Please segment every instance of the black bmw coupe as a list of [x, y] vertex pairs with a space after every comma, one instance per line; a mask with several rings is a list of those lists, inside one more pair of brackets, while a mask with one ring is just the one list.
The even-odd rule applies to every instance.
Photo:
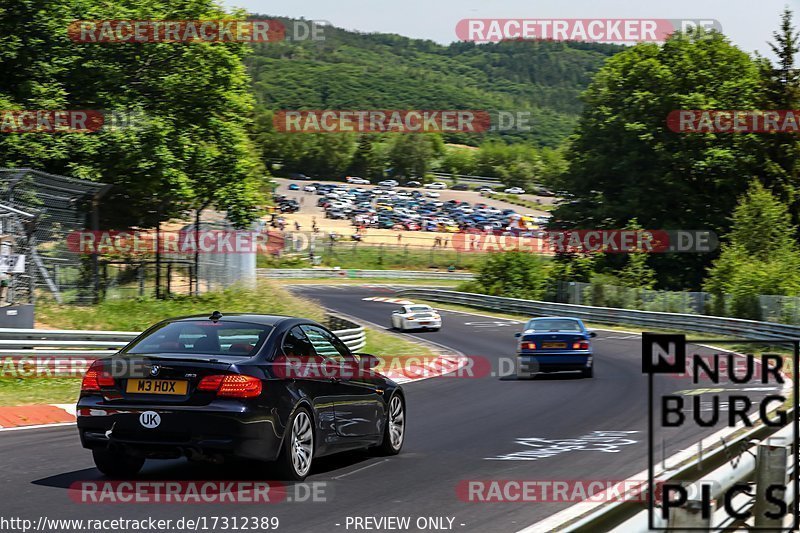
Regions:
[[405, 437], [405, 398], [401, 387], [375, 370], [378, 358], [367, 354], [354, 354], [330, 330], [311, 320], [291, 317], [249, 314], [224, 315], [216, 311], [210, 316], [196, 316], [165, 320], [146, 330], [117, 354], [95, 361], [84, 376], [77, 406], [77, 423], [83, 447], [91, 449], [97, 469], [109, 476], [131, 476], [138, 473], [146, 459], [175, 458], [222, 460], [233, 457], [273, 462], [284, 479], [301, 480], [308, 475], [315, 457], [366, 447], [387, 455], [399, 454]]

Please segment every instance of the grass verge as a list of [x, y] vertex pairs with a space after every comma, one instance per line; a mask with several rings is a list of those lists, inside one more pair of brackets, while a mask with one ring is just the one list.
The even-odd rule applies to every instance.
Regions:
[[285, 285], [348, 285], [359, 286], [365, 284], [395, 286], [399, 285], [420, 286], [456, 288], [465, 281], [464, 280], [444, 279], [398, 279], [376, 278], [351, 278], [343, 277], [341, 278], [293, 278], [284, 280]]
[[93, 306], [61, 305], [47, 302], [37, 303], [37, 326], [59, 329], [75, 329], [125, 331], [140, 331], [164, 318], [197, 314], [209, 314], [215, 310], [225, 312], [246, 312], [301, 316], [324, 322], [325, 314], [316, 302], [293, 295], [275, 283], [261, 279], [254, 289], [237, 286], [221, 291], [210, 292], [199, 296], [176, 296], [165, 300], [147, 299], [129, 299], [107, 300]]
[[[387, 269], [424, 271], [430, 269], [446, 269], [452, 266], [459, 270], [478, 271], [486, 259], [485, 254], [461, 252], [445, 245], [441, 248], [426, 247], [414, 248], [410, 246], [376, 245], [341, 243], [333, 247], [319, 246], [316, 251], [323, 266], [359, 269]], [[294, 255], [286, 255], [279, 259], [262, 254], [257, 257], [257, 266], [268, 268], [309, 268], [310, 264], [305, 257]], [[442, 239], [452, 240], [452, 234], [442, 234]]]
[[74, 403], [77, 399], [80, 388], [81, 378], [1, 378], [0, 383], [0, 406], [64, 403]]

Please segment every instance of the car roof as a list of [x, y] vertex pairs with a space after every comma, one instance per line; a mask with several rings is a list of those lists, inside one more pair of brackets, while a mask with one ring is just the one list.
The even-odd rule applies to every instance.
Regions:
[[[224, 323], [226, 321], [241, 323], [248, 323], [271, 326], [275, 326], [283, 322], [293, 320], [297, 320], [297, 318], [283, 315], [273, 315], [249, 313], [223, 313], [218, 322]], [[192, 315], [172, 318], [166, 320], [172, 322], [186, 322], [202, 320], [209, 320], [210, 313], [206, 314]]]
[[573, 317], [553, 316], [549, 316], [547, 317], [534, 317], [529, 319], [529, 321], [550, 320], [570, 320], [580, 322], [582, 322], [581, 319]]

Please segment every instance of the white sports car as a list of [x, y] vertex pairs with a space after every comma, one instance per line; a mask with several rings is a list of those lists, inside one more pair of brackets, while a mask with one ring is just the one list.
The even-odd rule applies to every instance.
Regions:
[[437, 332], [441, 327], [442, 321], [440, 314], [428, 305], [416, 304], [410, 304], [392, 312], [392, 327], [399, 330], [404, 331], [414, 329], [429, 329]]

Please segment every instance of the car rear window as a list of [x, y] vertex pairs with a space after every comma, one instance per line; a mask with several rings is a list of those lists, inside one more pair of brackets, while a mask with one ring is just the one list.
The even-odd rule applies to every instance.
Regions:
[[572, 331], [579, 332], [583, 330], [580, 325], [576, 320], [562, 319], [541, 319], [539, 320], [531, 320], [527, 325], [525, 329], [537, 331]]
[[268, 325], [247, 323], [200, 321], [179, 321], [167, 323], [149, 333], [122, 352], [141, 355], [171, 353], [242, 358], [254, 355], [266, 340], [273, 328]]
[[430, 307], [426, 306], [412, 306], [407, 309], [412, 312], [431, 312], [432, 310]]

